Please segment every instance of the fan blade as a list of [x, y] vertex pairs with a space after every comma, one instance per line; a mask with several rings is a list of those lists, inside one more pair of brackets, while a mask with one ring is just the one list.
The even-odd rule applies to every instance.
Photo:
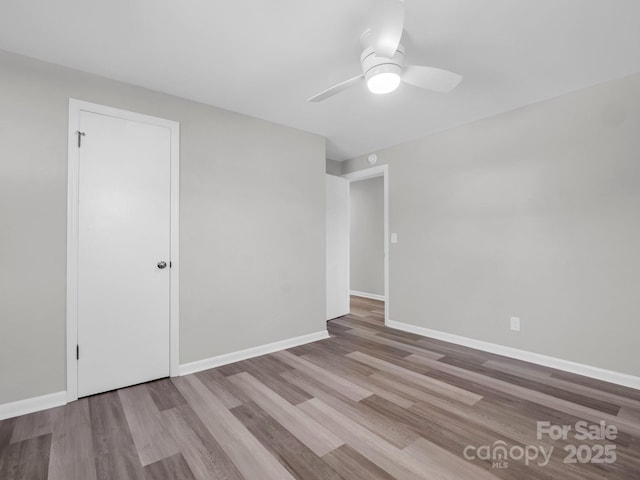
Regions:
[[360, 82], [364, 77], [363, 73], [357, 76], [342, 82], [329, 88], [318, 94], [312, 97], [307, 100], [309, 102], [320, 102], [334, 95], [343, 91]]
[[463, 77], [461, 75], [448, 71], [436, 68], [423, 66], [406, 66], [401, 80], [405, 82], [420, 88], [447, 93], [457, 87]]
[[371, 29], [373, 37], [373, 46], [377, 56], [387, 58], [393, 58], [400, 43], [404, 27], [404, 0], [376, 0], [377, 6], [374, 11], [373, 24]]

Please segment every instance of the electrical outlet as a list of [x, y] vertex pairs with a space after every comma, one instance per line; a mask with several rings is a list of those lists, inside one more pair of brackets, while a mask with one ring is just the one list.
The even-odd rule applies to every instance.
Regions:
[[520, 331], [520, 318], [518, 317], [511, 317], [510, 322], [510, 326], [511, 330], [516, 331]]

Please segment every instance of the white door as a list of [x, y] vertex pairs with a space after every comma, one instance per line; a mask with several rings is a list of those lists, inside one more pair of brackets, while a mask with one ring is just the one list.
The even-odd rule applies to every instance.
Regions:
[[170, 210], [170, 183], [171, 137], [169, 128], [84, 111], [80, 111], [81, 147], [79, 151], [78, 236], [78, 396], [84, 396], [168, 376], [170, 369], [170, 276], [169, 272], [171, 223]]
[[349, 313], [349, 196], [349, 182], [343, 178], [326, 174], [326, 291], [327, 297], [326, 318], [329, 320]]

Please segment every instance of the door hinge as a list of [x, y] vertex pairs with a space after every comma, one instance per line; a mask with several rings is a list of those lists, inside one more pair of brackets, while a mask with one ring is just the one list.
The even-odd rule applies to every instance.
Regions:
[[79, 149], [81, 146], [81, 139], [84, 135], [85, 137], [85, 132], [77, 131], [76, 132], [78, 138], [77, 139], [78, 142], [77, 145]]
[[76, 359], [79, 360], [79, 345], [76, 345]]

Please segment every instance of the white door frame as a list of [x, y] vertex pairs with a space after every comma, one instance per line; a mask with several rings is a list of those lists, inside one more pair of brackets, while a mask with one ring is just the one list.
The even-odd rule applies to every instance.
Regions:
[[67, 285], [66, 336], [66, 368], [67, 402], [78, 400], [78, 367], [76, 357], [76, 347], [78, 339], [78, 247], [79, 217], [78, 212], [79, 190], [79, 160], [78, 137], [76, 132], [80, 130], [80, 112], [84, 111], [167, 128], [170, 130], [170, 143], [171, 147], [170, 160], [170, 258], [171, 264], [170, 273], [170, 376], [179, 375], [179, 204], [179, 152], [180, 126], [177, 122], [69, 98], [68, 164], [67, 234]]
[[[385, 325], [389, 320], [389, 312], [390, 308], [389, 295], [389, 190], [388, 186], [389, 180], [388, 165], [381, 165], [345, 174], [341, 176], [349, 181], [349, 185], [353, 182], [378, 177], [383, 177], [384, 215], [384, 291], [385, 313]], [[349, 190], [349, 216], [350, 214], [350, 188]]]

